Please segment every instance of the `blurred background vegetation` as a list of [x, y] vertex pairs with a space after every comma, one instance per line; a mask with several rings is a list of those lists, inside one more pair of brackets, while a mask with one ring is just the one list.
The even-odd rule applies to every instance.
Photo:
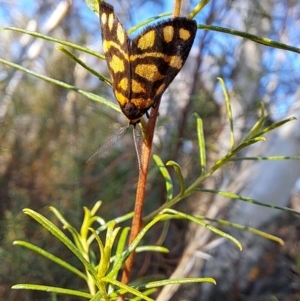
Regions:
[[[87, 163], [88, 158], [126, 121], [123, 115], [75, 93], [42, 81], [0, 64], [0, 257], [1, 261], [0, 278], [0, 300], [56, 300], [45, 293], [17, 291], [10, 291], [11, 284], [20, 283], [36, 283], [75, 288], [85, 287], [82, 283], [52, 264], [21, 248], [11, 246], [15, 239], [26, 239], [65, 258], [71, 257], [69, 252], [61, 246], [48, 234], [22, 213], [22, 208], [29, 207], [55, 220], [48, 210], [49, 204], [59, 208], [71, 222], [79, 227], [83, 205], [91, 208], [97, 200], [103, 200], [101, 215], [108, 220], [133, 210], [138, 169], [131, 133], [128, 133], [99, 158], [94, 158]], [[154, 150], [164, 161], [173, 160], [180, 163], [187, 180], [195, 178], [200, 172], [195, 126], [194, 111], [203, 117], [209, 165], [226, 152], [229, 146], [228, 126], [221, 89], [216, 77], [222, 77], [226, 84], [232, 101], [237, 141], [252, 126], [258, 115], [259, 102], [263, 100], [270, 113], [270, 122], [279, 120], [291, 113], [299, 114], [299, 108], [291, 111], [291, 107], [299, 102], [300, 91], [299, 54], [270, 48], [232, 36], [210, 31], [199, 30], [189, 58], [185, 66], [163, 97], [156, 132]], [[82, 1], [47, 0], [43, 1], [0, 1], [0, 27], [12, 26], [39, 32], [57, 38], [85, 46], [100, 52], [102, 48], [98, 17], [90, 11]], [[247, 32], [299, 47], [299, 25], [300, 7], [297, 1], [212, 1], [196, 19], [198, 23], [227, 27]], [[0, 31], [0, 57], [19, 64], [27, 68], [115, 101], [109, 88], [57, 49], [55, 44], [9, 31]], [[184, 251], [194, 236], [194, 229], [189, 229], [187, 224], [179, 221], [171, 224], [166, 244], [172, 252], [166, 258], [156, 254], [139, 255], [136, 265], [136, 274], [140, 276], [162, 274], [170, 276], [177, 265]], [[283, 218], [284, 222], [280, 228], [274, 221], [269, 221], [277, 233], [281, 228], [285, 238], [292, 237], [295, 244], [291, 242], [281, 254], [288, 263], [289, 271], [293, 271], [283, 300], [298, 300], [300, 291], [299, 266], [299, 232], [295, 231], [300, 224], [296, 218]], [[168, 1], [132, 1], [110, 1], [123, 24], [128, 28], [147, 17], [172, 10], [172, 3]], [[256, 296], [254, 284], [261, 274], [250, 279], [244, 272], [247, 283], [233, 291], [233, 283], [239, 283], [236, 276], [226, 288], [219, 288], [224, 300], [272, 300], [262, 298], [269, 295], [269, 290], [260, 290]], [[152, 164], [149, 175], [147, 191], [146, 214], [165, 202], [165, 186], [157, 168]], [[241, 176], [242, 164], [233, 164], [206, 182], [209, 188], [227, 187], [235, 189], [238, 185], [231, 184]], [[196, 196], [177, 206], [181, 210], [206, 214], [213, 201], [213, 196]], [[297, 210], [297, 180], [300, 175], [299, 163], [293, 163], [289, 184], [283, 183], [286, 189], [287, 203], [280, 205], [288, 205], [293, 195], [293, 205]], [[213, 293], [199, 293], [198, 288], [188, 292], [183, 291], [161, 300], [217, 300]], [[81, 59], [101, 73], [108, 76], [105, 61], [77, 52]], [[185, 15], [198, 1], [184, 1], [182, 10]], [[159, 234], [160, 228], [148, 238], [148, 243], [154, 244]], [[296, 142], [299, 136], [299, 131], [291, 132]], [[291, 155], [288, 149], [286, 154], [277, 148], [278, 154]], [[298, 143], [292, 153], [300, 153]], [[60, 295], [57, 300], [72, 300]], [[272, 181], [273, 187], [281, 183]], [[275, 173], [283, 169], [281, 165]]]

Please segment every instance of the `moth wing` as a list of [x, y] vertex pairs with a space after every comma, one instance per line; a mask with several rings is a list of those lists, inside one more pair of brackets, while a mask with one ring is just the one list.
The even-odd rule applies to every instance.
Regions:
[[130, 98], [130, 73], [129, 50], [129, 38], [122, 24], [114, 13], [114, 8], [110, 5], [102, 1], [100, 3], [100, 20], [103, 45], [103, 50], [106, 58], [107, 64], [113, 83], [113, 89], [115, 96], [121, 107], [124, 107]]
[[197, 25], [195, 21], [182, 17], [176, 17], [146, 28], [139, 36], [132, 40], [130, 47], [130, 58], [131, 76], [133, 80], [139, 83], [140, 89], [136, 92], [132, 91], [131, 99], [140, 99], [144, 98], [149, 104], [151, 99], [153, 106], [160, 100], [161, 96], [184, 65], [193, 44], [197, 29]]

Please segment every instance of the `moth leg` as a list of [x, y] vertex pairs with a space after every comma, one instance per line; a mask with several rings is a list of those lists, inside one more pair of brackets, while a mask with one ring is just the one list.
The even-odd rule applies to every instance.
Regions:
[[[146, 111], [146, 117], [149, 119], [154, 117], [158, 117], [159, 115], [159, 111], [156, 115], [150, 116], [149, 111]], [[153, 105], [153, 107], [154, 107], [154, 106]]]

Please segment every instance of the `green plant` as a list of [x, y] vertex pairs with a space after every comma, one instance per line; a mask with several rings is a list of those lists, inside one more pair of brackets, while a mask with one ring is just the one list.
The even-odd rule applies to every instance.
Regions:
[[[222, 194], [233, 199], [237, 199], [263, 206], [270, 206], [249, 198], [222, 191], [211, 191], [200, 189], [199, 185], [219, 168], [234, 158], [237, 152], [251, 144], [263, 140], [262, 134], [274, 129], [291, 120], [286, 120], [265, 128], [262, 127], [265, 119], [264, 110], [262, 104], [262, 116], [245, 138], [243, 142], [235, 147], [232, 143], [232, 151], [216, 162], [210, 170], [206, 171], [203, 133], [201, 120], [197, 117], [197, 124], [200, 150], [200, 164], [201, 176], [187, 187], [179, 165], [175, 162], [171, 161], [165, 165], [173, 166], [176, 173], [180, 188], [179, 193], [174, 197], [173, 192], [174, 188], [172, 179], [166, 167], [158, 156], [154, 154], [154, 159], [164, 178], [167, 190], [167, 198], [166, 203], [144, 219], [144, 226], [130, 245], [126, 247], [129, 229], [115, 226], [133, 217], [133, 213], [120, 217], [108, 222], [102, 217], [97, 215], [102, 202], [97, 202], [91, 210], [85, 207], [83, 221], [79, 231], [75, 229], [55, 207], [49, 207], [62, 224], [64, 229], [70, 232], [72, 241], [53, 223], [40, 214], [30, 209], [24, 209], [24, 213], [28, 215], [35, 220], [65, 245], [82, 264], [84, 272], [71, 265], [61, 258], [27, 242], [16, 240], [14, 244], [25, 247], [41, 255], [68, 270], [84, 280], [88, 286], [89, 293], [57, 287], [52, 287], [40, 285], [20, 284], [13, 286], [14, 289], [21, 289], [40, 290], [60, 294], [66, 294], [86, 298], [90, 300], [115, 300], [118, 296], [129, 293], [135, 296], [133, 300], [154, 300], [148, 296], [154, 292], [156, 288], [170, 284], [179, 283], [208, 282], [215, 283], [212, 278], [203, 278], [171, 279], [152, 281], [144, 283], [137, 280], [130, 284], [124, 284], [116, 279], [129, 256], [135, 252], [147, 251], [168, 252], [166, 248], [155, 246], [139, 246], [147, 232], [158, 222], [165, 222], [165, 228], [170, 220], [177, 219], [182, 219], [193, 222], [231, 241], [241, 250], [242, 246], [238, 240], [208, 223], [212, 221], [238, 229], [246, 230], [281, 244], [284, 244], [280, 238], [249, 227], [245, 227], [222, 220], [211, 220], [203, 216], [194, 216], [171, 209], [174, 205], [188, 196], [199, 191]], [[297, 214], [298, 212], [288, 208], [272, 207]], [[101, 239], [103, 232], [106, 236]], [[96, 241], [96, 245], [91, 244]], [[273, 159], [269, 157], [264, 159]]]
[[[141, 124], [146, 135], [142, 157], [148, 159], [144, 163], [145, 168], [138, 196], [139, 212], [134, 214], [138, 220], [138, 225], [135, 229], [136, 233], [132, 234], [129, 248], [125, 248], [128, 228], [115, 228], [115, 222], [120, 222], [123, 218], [108, 222], [104, 222], [102, 217], [95, 216], [101, 204], [97, 203], [91, 210], [85, 209], [85, 215], [80, 232], [71, 226], [59, 212], [52, 207], [51, 209], [71, 234], [74, 242], [70, 241], [56, 226], [39, 214], [29, 209], [24, 212], [36, 220], [70, 249], [83, 265], [85, 273], [79, 271], [53, 255], [27, 243], [18, 241], [16, 244], [25, 246], [66, 268], [85, 280], [89, 289], [89, 293], [84, 293], [77, 291], [69, 291], [62, 288], [56, 288], [44, 286], [18, 285], [13, 288], [20, 288], [46, 290], [55, 293], [66, 293], [84, 297], [93, 300], [107, 300], [114, 299], [127, 292], [131, 293], [141, 299], [152, 300], [146, 296], [152, 292], [152, 288], [177, 282], [182, 283], [197, 281], [206, 281], [213, 282], [211, 278], [197, 279], [184, 279], [168, 280], [137, 285], [127, 284], [129, 276], [123, 283], [116, 280], [119, 271], [124, 265], [126, 260], [137, 248], [143, 237], [155, 223], [162, 221], [166, 222], [173, 219], [183, 219], [197, 223], [232, 241], [241, 249], [241, 245], [234, 237], [230, 236], [214, 227], [207, 222], [205, 217], [192, 216], [172, 209], [174, 205], [191, 195], [200, 191], [223, 194], [233, 199], [237, 199], [254, 203], [264, 206], [269, 206], [252, 199], [221, 191], [200, 190], [199, 186], [217, 170], [232, 160], [236, 160], [235, 155], [244, 148], [259, 141], [265, 140], [262, 135], [293, 119], [289, 119], [266, 127], [264, 125], [267, 118], [263, 106], [261, 106], [261, 115], [259, 119], [240, 144], [236, 146], [233, 137], [233, 123], [231, 115], [230, 104], [226, 91], [223, 85], [231, 131], [231, 151], [216, 162], [211, 169], [207, 170], [204, 137], [201, 118], [196, 117], [199, 149], [199, 165], [200, 175], [189, 184], [184, 178], [179, 163], [170, 161], [166, 164], [174, 167], [179, 185], [179, 193], [174, 197], [175, 187], [168, 171], [159, 157], [155, 155], [154, 159], [164, 177], [167, 189], [167, 198], [165, 204], [143, 219], [145, 226], [141, 229], [143, 202], [145, 195], [145, 186], [148, 170], [152, 139], [158, 107], [152, 113], [152, 118], [147, 122]], [[93, 100], [119, 111], [119, 107], [101, 97], [45, 76], [40, 75], [20, 66], [1, 60], [1, 62], [67, 89], [73, 90]], [[221, 31], [251, 39], [262, 44], [298, 52], [298, 49], [244, 33], [224, 29], [217, 27], [198, 25], [199, 28]], [[12, 30], [25, 33], [70, 47], [102, 58], [104, 57], [83, 47], [27, 31], [16, 29]], [[110, 81], [87, 66], [66, 49], [62, 47], [59, 49], [97, 76], [106, 84], [110, 84]], [[280, 239], [253, 229], [246, 229], [281, 243]], [[96, 221], [103, 221], [103, 228], [89, 228]], [[244, 229], [241, 225], [234, 225], [226, 221], [218, 220], [219, 224], [225, 224]], [[106, 239], [102, 241], [100, 237], [100, 231], [106, 229]], [[283, 159], [283, 157], [251, 158], [255, 160], [268, 159]], [[92, 250], [91, 241], [96, 241], [98, 248]], [[91, 254], [98, 252], [100, 256], [96, 261]], [[278, 207], [283, 210], [298, 214], [291, 209]], [[165, 253], [163, 248], [153, 249]], [[117, 234], [121, 231], [120, 237], [117, 241]], [[129, 264], [126, 269], [131, 269]], [[149, 246], [146, 250], [152, 250]], [[125, 219], [133, 216], [128, 215]]]
[[[177, 279], [162, 280], [145, 283], [138, 283], [126, 285], [117, 280], [117, 276], [129, 255], [133, 252], [149, 251], [162, 252], [168, 252], [164, 247], [148, 246], [138, 247], [138, 245], [146, 234], [156, 222], [172, 219], [174, 212], [169, 213], [165, 212], [157, 216], [143, 228], [130, 246], [126, 249], [126, 244], [129, 231], [128, 226], [123, 229], [115, 225], [133, 216], [131, 214], [106, 223], [102, 217], [96, 215], [102, 203], [98, 201], [91, 210], [84, 208], [84, 218], [79, 232], [70, 224], [56, 208], [50, 206], [50, 209], [63, 225], [64, 229], [69, 231], [72, 237], [72, 241], [56, 226], [50, 221], [38, 213], [30, 209], [24, 209], [24, 213], [28, 215], [35, 220], [46, 229], [68, 248], [84, 267], [85, 273], [71, 265], [66, 261], [42, 249], [27, 242], [21, 241], [15, 241], [14, 244], [25, 247], [48, 259], [73, 273], [77, 276], [82, 278], [86, 282], [89, 293], [57, 287], [52, 287], [40, 285], [20, 284], [13, 286], [14, 289], [25, 289], [45, 291], [54, 293], [71, 295], [86, 298], [92, 300], [113, 300], [125, 293], [129, 293], [136, 297], [134, 300], [154, 300], [148, 296], [158, 287], [174, 283], [215, 282], [210, 278], [199, 278]], [[94, 223], [102, 225], [95, 229], [91, 228]], [[105, 237], [102, 241], [99, 235], [106, 231]], [[92, 246], [94, 240], [98, 247]], [[121, 231], [118, 239], [117, 240], [118, 233]]]

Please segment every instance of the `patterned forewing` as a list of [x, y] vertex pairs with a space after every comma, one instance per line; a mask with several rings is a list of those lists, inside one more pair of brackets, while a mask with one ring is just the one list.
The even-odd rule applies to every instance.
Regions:
[[193, 43], [196, 34], [197, 26], [195, 21], [184, 18], [178, 17], [147, 28], [137, 37], [131, 41], [130, 51], [130, 62], [132, 82], [136, 83], [137, 89], [132, 89], [130, 100], [138, 105], [142, 99], [151, 107], [159, 101], [163, 93], [181, 69], [187, 58]]
[[130, 85], [130, 73], [129, 50], [129, 38], [123, 26], [114, 13], [114, 8], [110, 5], [104, 2], [100, 2], [100, 20], [103, 45], [103, 49], [106, 59], [111, 78], [113, 82], [113, 88], [115, 96], [121, 107], [129, 102], [131, 86]]
[[113, 83], [113, 88], [115, 96], [124, 114], [128, 119], [130, 124], [136, 124], [147, 111], [150, 107], [154, 107], [160, 99], [163, 93], [181, 69], [187, 58], [193, 43], [196, 33], [197, 27], [195, 21], [180, 17], [168, 20], [146, 28], [143, 32], [131, 41], [121, 23], [115, 15], [113, 7], [105, 2], [100, 2], [100, 19], [103, 42], [103, 48], [109, 70]]

